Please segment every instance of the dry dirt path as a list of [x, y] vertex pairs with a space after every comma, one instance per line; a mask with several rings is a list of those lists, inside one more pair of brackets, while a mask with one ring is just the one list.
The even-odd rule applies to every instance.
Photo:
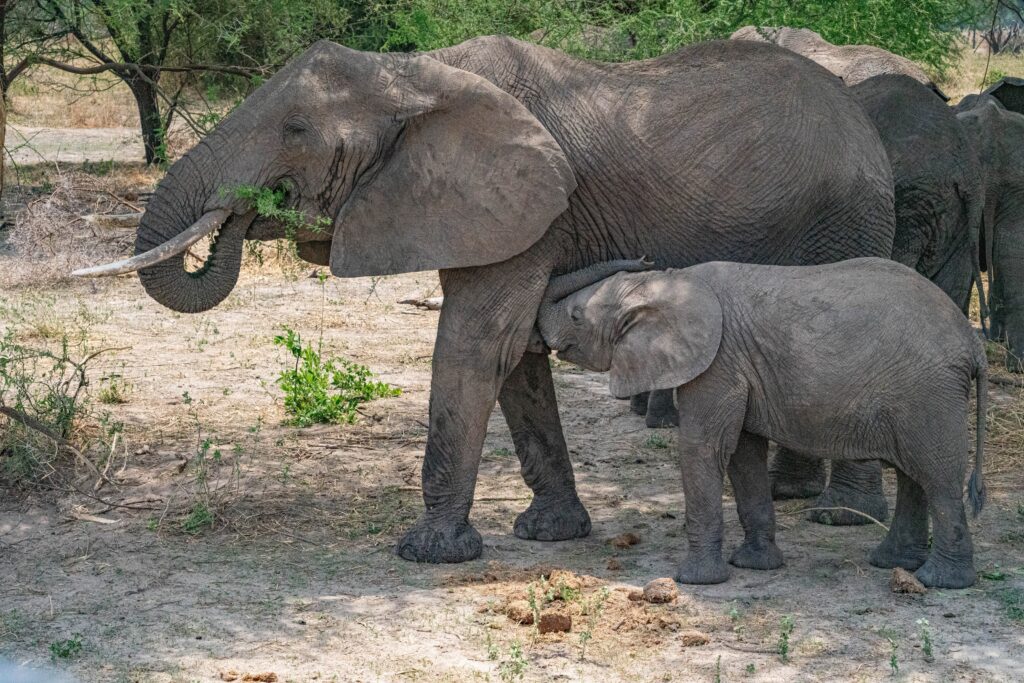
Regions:
[[[229, 300], [208, 314], [179, 317], [147, 299], [134, 277], [0, 291], [0, 328], [14, 327], [25, 341], [45, 344], [57, 331], [85, 335], [92, 347], [129, 346], [95, 365], [96, 389], [116, 375], [131, 386], [127, 404], [104, 407], [125, 424], [127, 465], [119, 475], [120, 489], [100, 492], [107, 501], [150, 509], [112, 508], [81, 496], [6, 492], [0, 503], [0, 654], [23, 663], [51, 665], [51, 644], [78, 640], [82, 651], [54, 663], [84, 683], [205, 683], [253, 673], [275, 672], [278, 681], [1020, 681], [1024, 643], [1024, 500], [1018, 453], [989, 449], [989, 506], [974, 524], [978, 566], [991, 577], [966, 590], [905, 597], [888, 591], [888, 572], [868, 566], [865, 555], [883, 534], [878, 527], [830, 528], [803, 521], [798, 503], [779, 504], [779, 541], [788, 565], [770, 573], [735, 569], [729, 583], [681, 589], [678, 601], [663, 606], [631, 603], [625, 590], [671, 574], [684, 546], [683, 500], [669, 432], [651, 432], [607, 394], [606, 377], [556, 365], [560, 407], [581, 493], [595, 524], [590, 538], [560, 543], [525, 542], [511, 535], [512, 520], [529, 502], [506, 426], [496, 410], [487, 437], [473, 518], [486, 543], [482, 559], [457, 566], [420, 566], [396, 559], [391, 548], [420, 511], [419, 470], [424, 442], [432, 343], [438, 314], [395, 305], [397, 299], [434, 292], [434, 274], [327, 282], [324, 289], [304, 272], [295, 278], [249, 268]], [[402, 397], [369, 404], [359, 424], [299, 429], [286, 427], [275, 377], [289, 360], [270, 340], [286, 323], [315, 340], [324, 310], [324, 350], [364, 363], [404, 391]], [[574, 616], [571, 633], [541, 635], [501, 614], [508, 598], [546, 600], [545, 566], [592, 577], [544, 607]], [[197, 447], [206, 438], [223, 455], [210, 474], [216, 524], [196, 535], [182, 534], [181, 525], [194, 506]], [[732, 499], [726, 505], [727, 545], [741, 538]], [[605, 541], [626, 531], [639, 535], [639, 545], [617, 550]], [[786, 662], [779, 655], [783, 617], [792, 621]], [[992, 408], [1020, 407], [1020, 397], [1003, 396]], [[933, 657], [925, 657], [924, 623], [927, 619]], [[82, 512], [113, 523], [82, 520]]]
[[6, 146], [9, 154], [8, 160], [20, 165], [43, 163], [126, 162], [132, 163], [141, 162], [144, 157], [141, 136], [138, 128], [42, 128], [8, 124], [6, 135]]

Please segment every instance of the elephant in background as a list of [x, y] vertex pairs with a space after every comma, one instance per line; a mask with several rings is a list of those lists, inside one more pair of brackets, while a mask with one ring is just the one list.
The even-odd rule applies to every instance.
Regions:
[[984, 206], [981, 236], [980, 263], [989, 276], [988, 308], [991, 318], [990, 337], [1007, 343], [1008, 351], [1006, 365], [1013, 372], [1024, 371], [1024, 241], [1024, 79], [1005, 78], [979, 95], [967, 96], [957, 107], [957, 117], [970, 138], [979, 158], [984, 192]]
[[813, 30], [784, 27], [765, 27], [745, 26], [732, 33], [731, 39], [773, 43], [811, 59], [841, 78], [848, 87], [872, 77], [885, 74], [900, 74], [908, 76], [929, 88], [945, 101], [949, 99], [921, 67], [911, 60], [878, 47], [867, 45], [835, 45], [825, 40]]
[[[431, 562], [460, 562], [480, 556], [483, 540], [469, 520], [483, 440], [496, 399], [507, 421], [533, 501], [515, 520], [514, 534], [526, 539], [561, 540], [588, 535], [591, 520], [577, 494], [546, 355], [527, 352], [548, 278], [606, 260], [646, 253], [662, 267], [682, 267], [715, 259], [782, 264], [821, 263], [891, 252], [895, 226], [891, 171], [877, 131], [840, 82], [815, 63], [773, 45], [736, 41], [702, 42], [650, 61], [608, 64], [577, 60], [554, 50], [504, 37], [485, 37], [425, 54], [364, 53], [321, 40], [274, 75], [171, 168], [158, 187], [138, 228], [135, 257], [79, 273], [99, 275], [137, 270], [148, 295], [175, 311], [207, 311], [228, 296], [237, 281], [244, 239], [282, 239], [286, 227], [255, 216], [250, 203], [223, 189], [245, 184], [286, 189], [286, 205], [314, 219], [329, 217], [332, 229], [297, 231], [299, 256], [345, 277], [439, 269], [444, 298], [433, 356], [428, 435], [422, 475], [425, 512], [397, 545], [403, 559]], [[184, 270], [184, 251], [204, 235], [216, 235], [210, 259], [194, 273]], [[836, 491], [837, 497], [856, 506], [856, 492]]]

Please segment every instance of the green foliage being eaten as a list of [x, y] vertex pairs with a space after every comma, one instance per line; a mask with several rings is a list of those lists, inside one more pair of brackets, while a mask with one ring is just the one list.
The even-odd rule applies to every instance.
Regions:
[[314, 221], [309, 221], [305, 213], [297, 209], [286, 207], [285, 202], [288, 188], [282, 187], [275, 189], [246, 185], [234, 187], [234, 197], [247, 201], [256, 212], [258, 216], [280, 222], [285, 230], [285, 235], [287, 239], [294, 242], [299, 231], [308, 231], [316, 233], [326, 232], [331, 226], [331, 220], [324, 216], [318, 216]]
[[401, 390], [383, 382], [373, 381], [371, 371], [364, 366], [339, 358], [322, 358], [319, 347], [304, 346], [299, 335], [290, 328], [284, 327], [284, 334], [275, 336], [274, 344], [286, 348], [295, 359], [294, 367], [281, 373], [277, 381], [285, 395], [284, 405], [287, 413], [291, 416], [289, 423], [298, 426], [307, 426], [318, 423], [350, 424], [355, 422], [359, 405], [380, 398], [400, 396]]

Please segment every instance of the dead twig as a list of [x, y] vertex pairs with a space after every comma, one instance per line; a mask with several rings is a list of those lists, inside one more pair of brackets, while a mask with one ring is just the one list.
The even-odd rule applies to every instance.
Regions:
[[875, 518], [863, 512], [848, 507], [838, 506], [836, 507], [812, 507], [804, 508], [790, 512], [779, 512], [778, 515], [794, 515], [806, 512], [819, 511], [847, 511], [865, 518], [884, 529], [887, 533], [890, 528]]

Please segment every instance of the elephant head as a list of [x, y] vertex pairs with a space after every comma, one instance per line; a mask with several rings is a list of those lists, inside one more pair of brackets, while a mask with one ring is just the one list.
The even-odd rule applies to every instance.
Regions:
[[989, 275], [989, 306], [993, 338], [1007, 341], [1009, 352], [1007, 364], [1011, 370], [1021, 371], [1024, 357], [1024, 80], [1007, 77], [980, 95], [967, 97], [958, 106], [958, 117], [977, 151], [982, 174], [985, 195], [980, 259], [982, 267]]
[[685, 270], [647, 273], [617, 272], [643, 270], [652, 265], [641, 260], [600, 263], [584, 270], [552, 279], [540, 309], [539, 326], [546, 343], [558, 352], [558, 357], [594, 371], [610, 371], [610, 392], [620, 399], [647, 391], [673, 389], [694, 379], [708, 368], [717, 354], [722, 335], [723, 313], [718, 298], [708, 286]]
[[[447, 65], [428, 55], [364, 53], [321, 40], [281, 69], [170, 169], [158, 187], [138, 228], [135, 258], [75, 273], [90, 276], [136, 271], [151, 297], [177, 311], [196, 312], [210, 309], [225, 298], [237, 282], [244, 239], [274, 239], [286, 236], [287, 228], [279, 222], [256, 217], [249, 200], [239, 198], [236, 188], [247, 186], [284, 190], [286, 206], [301, 213], [312, 226], [329, 219], [329, 230], [300, 229], [293, 235], [301, 257], [344, 277], [475, 266], [506, 260], [531, 246], [567, 206], [576, 181], [561, 148], [541, 124], [519, 101], [477, 75]], [[183, 255], [190, 245], [208, 235], [215, 236], [210, 257], [198, 271], [186, 272]]]

